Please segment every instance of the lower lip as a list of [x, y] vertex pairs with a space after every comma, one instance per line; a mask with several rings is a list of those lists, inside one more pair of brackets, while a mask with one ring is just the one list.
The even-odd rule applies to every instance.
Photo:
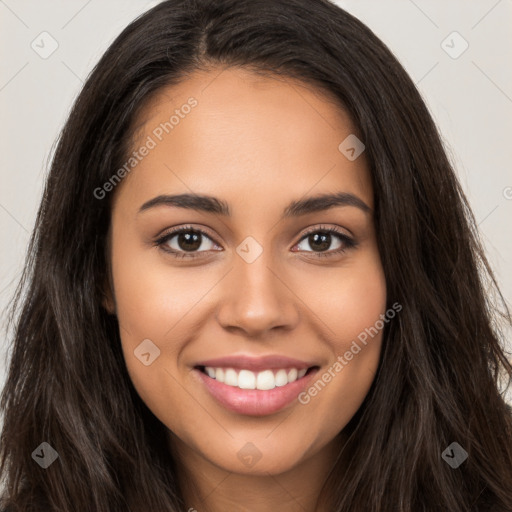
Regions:
[[205, 385], [207, 389], [218, 402], [226, 408], [237, 413], [242, 414], [256, 416], [262, 416], [276, 413], [294, 401], [298, 396], [308, 385], [312, 378], [317, 372], [319, 368], [315, 368], [303, 377], [295, 381], [284, 386], [276, 387], [270, 390], [249, 390], [227, 385], [211, 378], [200, 370], [196, 368], [194, 370]]

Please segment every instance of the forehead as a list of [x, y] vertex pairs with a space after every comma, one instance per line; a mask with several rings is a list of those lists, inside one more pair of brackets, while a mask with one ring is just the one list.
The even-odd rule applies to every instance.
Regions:
[[337, 146], [356, 132], [353, 122], [334, 97], [324, 91], [287, 77], [262, 76], [241, 68], [218, 68], [213, 70], [195, 72], [175, 85], [162, 88], [146, 104], [136, 120], [136, 132], [131, 150], [136, 151], [144, 146], [151, 147], [135, 165], [116, 192], [129, 195], [136, 202], [162, 193], [193, 192], [236, 198], [278, 200], [283, 196], [283, 202], [310, 193], [342, 190], [360, 195], [371, 208], [373, 204], [371, 181], [364, 153], [354, 161], [349, 161]]

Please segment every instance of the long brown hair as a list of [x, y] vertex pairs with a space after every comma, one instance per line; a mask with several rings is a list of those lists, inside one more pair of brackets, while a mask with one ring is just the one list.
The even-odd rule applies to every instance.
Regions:
[[[166, 428], [150, 411], [137, 394], [126, 371], [116, 317], [107, 314], [101, 305], [109, 263], [106, 245], [111, 203], [93, 194], [122, 166], [130, 149], [134, 119], [147, 100], [164, 86], [179, 82], [196, 69], [217, 66], [243, 66], [258, 72], [297, 78], [331, 93], [351, 116], [363, 138], [374, 187], [376, 232], [386, 280], [389, 305], [398, 302], [404, 308], [385, 330], [378, 373], [363, 404], [347, 426], [350, 468], [336, 466], [325, 485], [334, 498], [331, 509], [336, 512], [512, 511], [512, 416], [504, 401], [501, 377], [512, 378], [512, 367], [505, 354], [502, 320], [511, 325], [511, 317], [482, 249], [471, 210], [446, 155], [436, 127], [415, 86], [389, 49], [361, 22], [327, 0], [166, 0], [131, 23], [114, 41], [89, 76], [60, 135], [30, 243], [24, 272], [11, 306], [9, 326], [14, 326], [7, 379], [0, 404], [5, 420], [1, 434], [0, 467], [4, 504], [14, 511], [160, 512], [184, 510], [175, 461], [160, 448], [165, 445]], [[59, 459], [44, 470], [31, 455], [46, 441], [59, 455]], [[458, 468], [451, 467], [441, 455], [455, 441], [469, 456]]]

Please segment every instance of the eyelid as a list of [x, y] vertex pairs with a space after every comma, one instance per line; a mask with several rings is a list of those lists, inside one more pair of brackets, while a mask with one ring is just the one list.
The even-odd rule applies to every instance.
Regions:
[[[303, 232], [299, 241], [301, 241], [307, 236], [313, 233], [320, 232], [328, 232], [337, 234], [341, 236], [345, 236], [347, 238], [354, 238], [350, 231], [345, 228], [341, 228], [338, 226], [330, 226], [322, 225], [314, 225], [308, 228]], [[349, 233], [348, 234], [341, 230], [343, 229]]]
[[304, 251], [307, 253], [311, 253], [315, 255], [315, 258], [330, 257], [334, 257], [339, 256], [351, 249], [356, 249], [359, 245], [359, 243], [353, 235], [349, 235], [341, 230], [345, 228], [341, 228], [338, 226], [333, 226], [329, 227], [324, 225], [317, 225], [309, 228], [304, 232], [298, 242], [294, 246], [294, 247], [299, 244], [311, 234], [316, 233], [325, 233], [336, 236], [341, 240], [344, 245], [341, 249], [317, 252], [313, 251]]
[[161, 240], [180, 233], [183, 232], [194, 231], [206, 236], [215, 242], [214, 237], [206, 228], [193, 226], [195, 225], [186, 224], [180, 226], [167, 229], [164, 230], [157, 235], [155, 241]]
[[[167, 242], [176, 236], [184, 232], [190, 232], [192, 231], [198, 233], [207, 238], [215, 245], [219, 246], [214, 237], [204, 228], [195, 227], [191, 225], [185, 225], [176, 228], [172, 228], [169, 230], [164, 230], [163, 234], [157, 235], [157, 237], [153, 244], [157, 246], [163, 246]], [[162, 247], [162, 250], [173, 255], [180, 254], [186, 257], [195, 257], [194, 254], [199, 254], [203, 252], [209, 252], [207, 251], [197, 251], [188, 253], [185, 251], [177, 251], [173, 249], [166, 249]]]

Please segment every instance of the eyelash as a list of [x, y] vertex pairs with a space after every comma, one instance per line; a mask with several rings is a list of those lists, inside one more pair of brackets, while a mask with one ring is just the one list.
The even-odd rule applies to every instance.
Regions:
[[[184, 252], [166, 248], [163, 245], [174, 237], [182, 233], [191, 232], [198, 233], [206, 237], [214, 242], [209, 234], [200, 228], [195, 228], [191, 226], [185, 226], [169, 232], [155, 240], [154, 245], [174, 257], [179, 258], [197, 258], [200, 253], [209, 251], [189, 252]], [[316, 252], [316, 257], [330, 257], [342, 254], [348, 250], [357, 247], [358, 243], [347, 235], [336, 228], [327, 228], [323, 226], [319, 226], [306, 231], [296, 245], [301, 242], [313, 233], [332, 234], [337, 235], [344, 245], [341, 249], [333, 251]], [[315, 252], [313, 251], [305, 251], [308, 252]]]

